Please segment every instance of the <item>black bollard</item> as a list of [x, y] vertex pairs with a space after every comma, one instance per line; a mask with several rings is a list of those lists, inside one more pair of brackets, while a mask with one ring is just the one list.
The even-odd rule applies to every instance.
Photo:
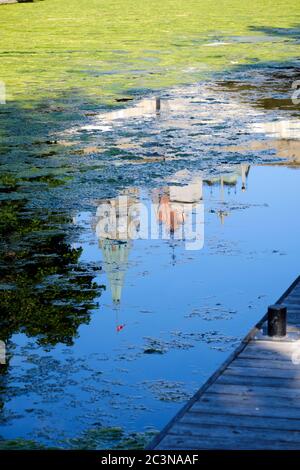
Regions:
[[286, 331], [287, 309], [286, 307], [282, 305], [272, 305], [268, 307], [268, 336], [273, 337], [282, 337], [286, 336]]

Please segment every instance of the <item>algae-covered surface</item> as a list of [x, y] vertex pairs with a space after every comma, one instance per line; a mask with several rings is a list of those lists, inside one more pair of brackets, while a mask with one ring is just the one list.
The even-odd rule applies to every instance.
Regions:
[[[69, 449], [142, 448], [216, 369], [266, 310], [298, 274], [300, 125], [298, 99], [292, 99], [299, 79], [299, 6], [297, 1], [182, 1], [93, 0], [89, 2], [46, 0], [32, 3], [0, 5], [1, 46], [0, 77], [0, 131], [0, 230], [1, 234], [0, 337], [6, 348], [6, 363], [0, 365], [0, 449], [64, 448]], [[146, 236], [125, 240], [113, 235], [115, 227], [108, 225], [109, 236], [102, 235], [99, 215], [103, 204], [115, 208], [121, 195], [133, 211], [126, 219], [140, 230], [152, 208], [154, 229], [165, 231], [168, 236]], [[194, 213], [191, 207], [200, 209], [201, 219], [196, 219], [197, 245], [191, 249], [180, 233]]]
[[181, 0], [152, 0], [145, 2], [134, 0], [92, 0], [82, 6], [81, 0], [47, 0], [30, 4], [1, 6], [1, 55], [0, 76], [7, 82], [9, 95], [16, 100], [35, 101], [43, 97], [47, 100], [58, 97], [65, 93], [77, 91], [83, 101], [87, 96], [100, 105], [130, 91], [172, 86], [176, 83], [190, 83], [197, 80], [202, 73], [233, 67], [237, 65], [270, 61], [283, 61], [298, 57], [297, 44], [299, 37], [299, 6], [295, 0], [254, 0], [250, 2], [235, 0], [221, 1]]

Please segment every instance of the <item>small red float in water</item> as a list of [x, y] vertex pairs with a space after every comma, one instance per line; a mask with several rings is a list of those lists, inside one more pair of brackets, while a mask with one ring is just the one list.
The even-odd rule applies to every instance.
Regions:
[[121, 325], [118, 325], [116, 328], [117, 332], [120, 332], [122, 329], [123, 331], [123, 329], [125, 326], [125, 324]]

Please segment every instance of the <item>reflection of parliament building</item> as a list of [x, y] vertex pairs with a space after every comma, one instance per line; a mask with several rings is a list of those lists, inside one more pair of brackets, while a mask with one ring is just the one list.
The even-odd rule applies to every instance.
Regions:
[[[141, 219], [137, 209], [140, 201], [140, 194], [139, 189], [131, 188], [123, 192], [116, 198], [100, 200], [96, 215], [97, 220], [95, 229], [103, 256], [104, 268], [108, 278], [114, 304], [120, 304], [126, 271], [128, 267], [129, 254], [132, 247], [132, 238], [129, 231], [133, 226], [138, 234]], [[156, 233], [160, 233], [159, 226], [164, 229], [166, 238], [184, 240], [184, 226], [192, 217], [195, 206], [203, 201], [203, 184], [213, 187], [218, 187], [220, 192], [220, 200], [224, 201], [224, 188], [236, 187], [241, 181], [241, 190], [245, 192], [250, 166], [246, 164], [238, 165], [234, 172], [203, 180], [200, 175], [192, 176], [186, 171], [175, 173], [172, 184], [152, 190], [150, 195], [153, 212], [155, 220], [150, 222], [156, 224]], [[219, 210], [218, 215], [223, 224], [227, 214], [225, 211]], [[104, 210], [108, 215], [105, 226], [100, 222]]]

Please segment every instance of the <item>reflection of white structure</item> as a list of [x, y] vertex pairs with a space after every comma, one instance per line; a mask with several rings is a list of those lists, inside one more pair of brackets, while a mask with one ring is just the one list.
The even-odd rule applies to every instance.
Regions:
[[250, 169], [250, 164], [244, 163], [235, 168], [234, 171], [227, 174], [222, 174], [218, 176], [209, 178], [205, 180], [205, 184], [212, 185], [218, 184], [221, 188], [221, 198], [223, 198], [222, 190], [224, 189], [224, 186], [236, 186], [241, 178], [241, 187], [242, 191], [245, 191], [247, 186], [247, 179]]
[[256, 124], [254, 128], [255, 132], [262, 132], [273, 139], [267, 143], [261, 142], [250, 143], [250, 147], [254, 149], [258, 148], [261, 149], [273, 147], [276, 151], [279, 157], [288, 159], [290, 165], [299, 165], [300, 161], [300, 120], [293, 119], [293, 120], [278, 121]]
[[[265, 140], [255, 139], [257, 140], [250, 141], [245, 145], [240, 145], [227, 147], [228, 151], [238, 152], [247, 154], [250, 150], [256, 152], [275, 149], [278, 158], [283, 158], [288, 160], [284, 165], [298, 166], [300, 162], [300, 120], [292, 119], [294, 120], [286, 120], [256, 123], [251, 125], [251, 131], [256, 133], [263, 134], [270, 139]], [[275, 162], [276, 164], [280, 164], [279, 162]]]
[[161, 110], [161, 106], [162, 106], [161, 102], [159, 98], [153, 98], [149, 99], [144, 99], [140, 101], [132, 106], [109, 112], [104, 113], [97, 116], [97, 120], [104, 122], [109, 122], [117, 120], [121, 120], [133, 118], [139, 118], [145, 116], [149, 116], [153, 115]]
[[[177, 88], [169, 91], [168, 96], [159, 98], [153, 97], [136, 101], [131, 105], [121, 109], [100, 113], [93, 117], [93, 122], [78, 129], [72, 128], [70, 132], [81, 130], [94, 131], [101, 131], [108, 132], [118, 126], [131, 125], [136, 120], [142, 123], [146, 123], [152, 119], [159, 115], [159, 123], [160, 129], [171, 128], [186, 130], [191, 130], [192, 122], [190, 117], [195, 118], [198, 122], [209, 123], [212, 125], [228, 121], [228, 119], [234, 119], [238, 116], [253, 114], [257, 115], [257, 112], [239, 102], [231, 100], [220, 104], [216, 99], [215, 95], [216, 91], [210, 87], [204, 86], [193, 86], [185, 88]], [[136, 144], [136, 139], [133, 139], [133, 143]], [[199, 107], [199, 100], [201, 100], [201, 104]]]
[[186, 110], [189, 103], [187, 99], [176, 97], [171, 98], [173, 99], [163, 99], [155, 97], [150, 98], [139, 101], [132, 105], [121, 109], [100, 114], [96, 116], [96, 121], [104, 124], [108, 124], [114, 121], [132, 119], [137, 118], [141, 119], [145, 117], [149, 117], [154, 116], [159, 113], [163, 116], [169, 117], [169, 113], [177, 113]]
[[262, 133], [268, 136], [273, 137], [280, 139], [287, 139], [289, 140], [300, 139], [300, 120], [282, 120], [280, 121], [266, 122], [256, 123], [251, 126], [251, 131], [258, 133]]
[[[220, 188], [220, 200], [223, 204], [224, 200], [224, 190], [225, 186], [229, 187], [236, 186], [241, 179], [241, 189], [243, 192], [246, 191], [247, 185], [247, 179], [250, 169], [250, 164], [242, 164], [232, 172], [227, 174], [221, 174], [220, 176], [212, 178], [205, 180], [208, 185], [212, 186], [217, 184]], [[229, 214], [229, 212], [225, 210], [218, 210], [217, 214], [218, 214], [220, 220], [222, 225], [224, 224], [226, 218]]]

